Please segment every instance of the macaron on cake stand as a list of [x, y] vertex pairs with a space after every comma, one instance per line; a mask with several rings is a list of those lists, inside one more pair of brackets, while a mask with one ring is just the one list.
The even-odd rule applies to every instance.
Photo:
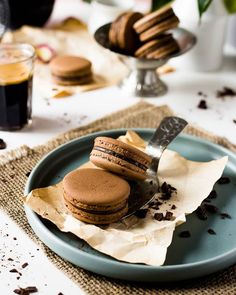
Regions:
[[169, 56], [165, 58], [157, 59], [137, 58], [133, 56], [126, 55], [112, 49], [109, 40], [109, 35], [110, 23], [97, 29], [94, 35], [95, 40], [103, 47], [119, 55], [119, 58], [129, 67], [130, 71], [127, 77], [122, 80], [119, 85], [125, 92], [131, 95], [141, 97], [155, 97], [164, 95], [167, 91], [167, 85], [160, 79], [158, 74], [157, 69], [167, 63], [171, 58], [179, 56], [185, 53], [193, 47], [196, 42], [196, 37], [190, 32], [182, 28], [176, 28], [170, 31], [177, 42], [179, 46], [180, 50], [176, 53]]

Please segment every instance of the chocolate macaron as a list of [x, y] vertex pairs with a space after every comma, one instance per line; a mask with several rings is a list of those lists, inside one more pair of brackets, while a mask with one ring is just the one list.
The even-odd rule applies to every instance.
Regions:
[[126, 12], [120, 15], [119, 15], [117, 19], [112, 23], [109, 32], [109, 40], [112, 48], [117, 50], [125, 54], [132, 55], [136, 49], [139, 43], [139, 38], [133, 27], [134, 23], [144, 16], [141, 13], [137, 12]]
[[172, 29], [178, 26], [179, 22], [179, 20], [170, 6], [164, 6], [164, 7], [158, 10], [148, 14], [134, 23], [134, 27], [135, 31], [139, 34], [140, 41], [145, 42], [143, 41], [148, 41], [153, 39], [157, 36], [168, 30]]
[[101, 168], [106, 169], [115, 173], [121, 175], [126, 178], [133, 180], [143, 180], [147, 177], [146, 172], [148, 168], [151, 163], [152, 158], [145, 153], [130, 145], [115, 139], [107, 137], [97, 137], [94, 142], [94, 146], [90, 154], [90, 161], [95, 165]]
[[139, 58], [152, 58], [156, 59], [161, 58], [165, 58], [172, 54], [173, 54], [179, 51], [179, 47], [178, 44], [171, 34], [162, 34], [164, 35], [160, 35], [157, 39], [149, 41], [144, 44], [139, 48], [135, 51], [135, 56]]
[[53, 59], [50, 64], [50, 68], [54, 84], [55, 83], [61, 85], [69, 86], [76, 85], [80, 85], [90, 83], [92, 80], [92, 69], [91, 71], [92, 66], [91, 62], [85, 58], [80, 57], [71, 55], [59, 55], [54, 58]]
[[75, 218], [88, 223], [95, 224], [109, 224], [117, 221], [123, 217], [128, 210], [128, 199], [130, 192], [130, 187], [127, 181], [118, 176], [106, 171], [99, 169], [86, 168], [84, 169], [78, 169], [71, 172], [64, 177], [63, 182], [63, 192], [65, 204], [67, 208]]

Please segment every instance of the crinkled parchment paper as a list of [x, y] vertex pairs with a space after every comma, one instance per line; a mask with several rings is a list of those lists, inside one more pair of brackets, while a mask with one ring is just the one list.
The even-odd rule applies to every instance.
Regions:
[[[87, 242], [89, 245], [97, 250], [120, 260], [135, 263], [143, 263], [151, 265], [162, 265], [165, 260], [168, 246], [170, 245], [175, 227], [180, 224], [186, 221], [185, 215], [193, 212], [210, 193], [214, 184], [221, 176], [227, 162], [227, 157], [207, 162], [195, 162], [187, 160], [174, 151], [166, 150], [162, 156], [159, 168], [159, 177], [161, 184], [165, 181], [177, 189], [177, 193], [173, 194], [170, 200], [159, 206], [159, 210], [149, 209], [146, 218], [142, 219], [135, 216], [131, 216], [124, 221], [112, 224], [106, 227], [101, 227], [84, 223], [74, 218], [66, 209], [63, 203], [62, 187], [61, 183], [45, 188], [39, 188], [32, 191], [29, 195], [24, 198], [24, 202], [36, 212], [43, 217], [50, 220], [57, 225], [60, 230], [66, 232], [71, 232]], [[145, 142], [131, 131], [125, 136], [120, 137], [120, 140], [127, 142], [141, 149], [145, 148]], [[174, 220], [169, 221], [165, 220], [159, 222], [152, 217], [155, 212], [161, 212], [165, 215], [167, 210], [173, 212]], [[173, 210], [170, 209], [173, 204], [177, 207]]]
[[43, 97], [62, 97], [61, 93], [73, 94], [77, 92], [86, 91], [111, 85], [118, 83], [128, 72], [127, 68], [119, 59], [116, 54], [112, 53], [98, 45], [93, 38], [88, 32], [86, 26], [77, 20], [73, 19], [69, 19], [56, 28], [40, 28], [25, 26], [15, 31], [7, 33], [4, 37], [3, 42], [22, 42], [29, 43], [35, 46], [42, 44], [46, 44], [55, 50], [56, 54], [69, 54], [81, 56], [89, 59], [92, 63], [92, 67], [94, 75], [94, 81], [91, 83], [79, 86], [60, 86], [52, 83], [49, 65], [37, 61], [35, 65], [34, 80], [34, 89], [35, 93], [39, 94]]

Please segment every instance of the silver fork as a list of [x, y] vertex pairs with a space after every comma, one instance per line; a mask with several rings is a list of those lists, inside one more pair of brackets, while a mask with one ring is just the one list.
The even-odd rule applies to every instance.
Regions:
[[129, 209], [125, 216], [124, 215], [122, 219], [126, 218], [134, 214], [135, 212], [144, 207], [153, 200], [159, 188], [158, 175], [158, 168], [161, 157], [164, 151], [167, 147], [185, 127], [188, 123], [184, 119], [177, 117], [172, 116], [170, 117], [165, 117], [157, 128], [152, 137], [149, 141], [145, 151], [148, 154], [152, 157], [152, 161], [150, 166], [147, 171], [148, 177], [145, 181], [139, 181], [131, 183], [131, 192], [129, 200]]

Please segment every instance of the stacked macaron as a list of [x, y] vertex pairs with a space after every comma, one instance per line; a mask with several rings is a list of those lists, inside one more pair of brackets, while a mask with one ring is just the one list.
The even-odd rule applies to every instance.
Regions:
[[[164, 7], [156, 11], [143, 16], [138, 13], [134, 12], [125, 13], [117, 18], [111, 25], [109, 33], [109, 40], [113, 49], [120, 49], [120, 52], [126, 54], [133, 55], [139, 58], [149, 58], [154, 59], [165, 58], [172, 54], [176, 53], [179, 49], [178, 44], [171, 34], [166, 32], [178, 26], [179, 21], [173, 10], [170, 6], [164, 6]], [[126, 38], [127, 42], [116, 41], [123, 38]], [[124, 18], [129, 18], [133, 21], [124, 21]], [[128, 22], [128, 30], [126, 27]]]
[[144, 43], [135, 52], [135, 56], [138, 57], [154, 58], [155, 59], [160, 58], [164, 58], [168, 55], [173, 54], [179, 50], [179, 46], [171, 34], [166, 34], [165, 32], [178, 26], [179, 21], [173, 10], [170, 6], [166, 6], [158, 10], [145, 16], [139, 20], [134, 24], [134, 29], [139, 35], [139, 40]]
[[71, 55], [59, 55], [52, 59], [50, 63], [50, 67], [53, 80], [53, 82], [60, 85], [69, 86], [86, 84], [91, 82], [92, 80], [92, 65], [90, 61], [85, 58], [80, 57]]
[[128, 201], [130, 193], [130, 185], [126, 179], [133, 180], [145, 180], [147, 176], [146, 172], [151, 162], [152, 158], [143, 152], [130, 145], [109, 137], [97, 137], [94, 142], [94, 145], [90, 155], [90, 161], [99, 168], [83, 168], [75, 170], [66, 175], [63, 180], [63, 190], [64, 202], [69, 212], [76, 218], [82, 221], [93, 224], [108, 224], [119, 220], [128, 212]]
[[109, 39], [113, 49], [119, 49], [126, 54], [130, 55], [134, 54], [134, 52], [139, 45], [140, 44], [138, 35], [135, 31], [133, 27], [134, 23], [140, 19], [141, 19], [143, 15], [141, 13], [137, 12], [126, 12], [120, 15], [119, 15], [117, 19], [112, 23], [109, 32]]

